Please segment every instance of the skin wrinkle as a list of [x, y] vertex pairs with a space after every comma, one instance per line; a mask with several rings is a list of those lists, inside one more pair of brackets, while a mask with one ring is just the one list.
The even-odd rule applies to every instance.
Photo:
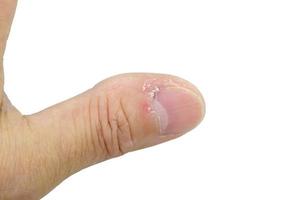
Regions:
[[116, 134], [117, 136], [117, 142], [118, 150], [120, 154], [120, 155], [124, 155], [125, 153], [125, 152], [122, 148], [120, 136], [122, 133], [122, 129], [121, 131], [120, 126], [118, 123], [117, 128], [118, 126]]
[[[91, 143], [89, 143], [90, 139], [90, 137], [89, 137], [91, 133], [90, 134], [91, 125], [90, 127], [90, 122], [86, 122], [86, 121], [89, 117], [89, 108], [83, 107], [83, 111], [82, 111], [85, 115], [83, 120], [80, 121], [83, 121], [83, 129], [85, 130], [85, 134], [83, 134], [83, 137], [85, 137], [81, 140], [80, 141], [82, 145], [81, 158], [82, 158], [85, 163], [86, 161], [86, 156], [91, 154], [89, 154]], [[89, 107], [90, 100], [89, 98], [87, 106]], [[78, 129], [78, 133], [80, 136], [80, 132]]]
[[109, 120], [108, 120], [112, 130], [111, 135], [112, 141], [111, 139], [112, 145], [112, 152], [111, 156], [114, 157], [119, 156], [123, 153], [120, 150], [119, 136], [118, 132], [119, 128], [119, 123], [120, 123], [118, 119], [119, 108], [115, 106], [119, 105], [115, 103], [114, 99], [112, 96], [110, 101], [111, 103], [109, 109], [108, 107], [109, 115]]
[[[94, 108], [93, 102], [95, 102], [97, 103], [93, 97], [89, 97], [88, 115], [88, 119], [90, 128], [89, 127], [90, 133], [90, 137], [91, 143], [93, 147], [93, 151], [95, 155], [96, 161], [98, 157], [98, 150], [99, 144], [96, 144], [98, 140], [95, 140], [94, 138], [95, 136], [98, 137], [97, 134], [97, 127], [96, 123], [98, 123], [97, 118], [96, 120], [92, 120], [94, 119], [94, 115], [93, 114], [95, 113]], [[97, 112], [96, 115], [97, 117]]]
[[127, 127], [128, 125], [129, 141], [130, 139], [129, 144], [130, 142], [129, 146], [132, 147], [133, 147], [134, 142], [133, 131], [132, 133], [133, 128], [131, 126], [132, 123], [130, 123], [128, 115], [123, 104], [122, 97], [120, 100], [120, 105], [122, 112], [124, 115], [126, 122]]
[[[118, 138], [118, 144], [120, 153], [123, 155], [127, 153], [127, 150], [126, 145], [123, 144], [127, 142], [128, 141], [124, 141], [121, 138], [122, 135], [131, 135], [130, 130], [129, 131], [127, 130], [131, 128], [127, 128], [125, 127], [130, 127], [128, 119], [126, 115], [126, 113], [123, 106], [122, 105], [121, 100], [120, 98], [119, 104], [119, 108], [120, 110], [118, 116], [118, 134], [117, 132]], [[129, 136], [130, 138], [131, 141], [131, 136]]]
[[[85, 107], [83, 108], [85, 115], [86, 115], [82, 121], [83, 121], [84, 130], [86, 130], [86, 133], [84, 134], [84, 138], [85, 139], [81, 140], [82, 144], [82, 149], [84, 149], [84, 151], [82, 151], [82, 158], [86, 163], [86, 155], [91, 155], [89, 154], [88, 154], [90, 150], [90, 147], [94, 148], [93, 142], [93, 138], [91, 137], [92, 133], [91, 128], [92, 130], [92, 127], [90, 117], [91, 102], [91, 98], [88, 98], [87, 104], [87, 108]], [[80, 134], [80, 131], [78, 131], [78, 134]], [[85, 121], [88, 120], [88, 122]], [[93, 156], [92, 154], [91, 156]], [[87, 120], [84, 120], [85, 119]]]
[[[76, 148], [75, 151], [76, 149], [75, 157], [77, 153], [78, 155], [79, 153], [79, 159], [82, 159], [84, 156], [84, 152], [86, 148], [86, 145], [85, 145], [87, 137], [87, 130], [85, 124], [86, 126], [85, 120], [79, 120], [81, 119], [77, 116], [78, 123], [80, 128], [76, 129], [76, 134], [79, 134], [79, 130], [81, 130], [81, 126], [82, 127], [84, 131], [82, 136], [83, 138], [74, 137], [75, 141], [78, 144], [74, 146], [79, 146], [78, 151]], [[86, 118], [86, 110], [81, 108], [79, 113], [84, 113], [82, 114], [84, 119]], [[80, 150], [82, 151], [79, 151]]]
[[[112, 130], [108, 128], [111, 128], [106, 126], [108, 126], [108, 108], [108, 101], [106, 96], [104, 99], [103, 97], [104, 102], [102, 105], [100, 102], [100, 105], [99, 112], [102, 113], [102, 114], [99, 120], [101, 121], [102, 126], [102, 130], [100, 134], [102, 136], [103, 140], [104, 144], [105, 142], [105, 147], [107, 147], [106, 152], [107, 157], [111, 156], [110, 155], [110, 148], [109, 144], [110, 142], [108, 137], [104, 134], [107, 134], [107, 131], [105, 130], [110, 130], [108, 131]], [[101, 109], [102, 108], [104, 109]]]
[[103, 134], [104, 129], [103, 128], [102, 121], [99, 119], [101, 119], [100, 102], [100, 97], [98, 96], [96, 97], [97, 105], [96, 110], [97, 114], [96, 125], [97, 126], [96, 133], [98, 140], [99, 143], [102, 148], [101, 148], [104, 153], [104, 159], [107, 159], [108, 157], [108, 148], [106, 142], [104, 141]]
[[[105, 103], [106, 107], [106, 112], [105, 116], [107, 116], [107, 120], [99, 119], [97, 120], [106, 121], [107, 123], [106, 127], [110, 128], [104, 132], [97, 132], [99, 140], [103, 140], [103, 141], [105, 148], [110, 144], [111, 149], [107, 149], [108, 155], [113, 157], [125, 154], [128, 150], [128, 147], [124, 149], [124, 146], [129, 146], [123, 143], [128, 141], [123, 141], [122, 137], [120, 136], [126, 136], [126, 134], [128, 134], [130, 146], [133, 144], [133, 140], [132, 131], [130, 126], [130, 122], [128, 121], [129, 117], [127, 115], [121, 99], [112, 101], [108, 99], [113, 98], [115, 98], [106, 94], [106, 99]], [[101, 113], [103, 109], [102, 107], [98, 107], [98, 111], [96, 111]], [[117, 107], [114, 105], [120, 105], [116, 108], [115, 112], [112, 108]], [[120, 104], [116, 104], [117, 100]], [[99, 98], [98, 102], [101, 101]], [[100, 115], [102, 114], [98, 114], [98, 117]]]
[[107, 129], [106, 129], [107, 131], [103, 133], [104, 137], [104, 140], [107, 141], [108, 145], [108, 147], [112, 147], [110, 148], [109, 149], [109, 153], [108, 151], [109, 156], [113, 156], [114, 145], [113, 142], [113, 131], [112, 122], [110, 118], [110, 103], [109, 99], [107, 95], [105, 95], [106, 99], [106, 108], [105, 106], [106, 111], [106, 115]]
[[[75, 157], [76, 159], [76, 150], [75, 146], [76, 144], [76, 140], [72, 138], [70, 139], [74, 141], [69, 145], [71, 146], [65, 146], [65, 151], [62, 152], [65, 152], [66, 150], [66, 154], [69, 156], [67, 157], [69, 162], [72, 163], [72, 159], [73, 161]], [[76, 111], [71, 111], [71, 121], [72, 127], [70, 132], [76, 134], [79, 129], [79, 123], [77, 121], [78, 115], [77, 117]], [[68, 170], [72, 173], [75, 169], [74, 164], [70, 166], [70, 170]], [[63, 124], [60, 125], [62, 125], [59, 130], [63, 130]], [[64, 140], [63, 142], [64, 137], [62, 137], [62, 142], [64, 145]], [[66, 137], [70, 137], [69, 135]], [[60, 134], [63, 135], [63, 134], [64, 133]], [[74, 148], [75, 150], [75, 151], [73, 150]]]
[[[102, 110], [100, 110], [100, 108], [104, 108], [103, 104], [104, 105], [106, 105], [105, 98], [101, 98], [99, 96], [98, 101], [98, 103], [99, 105], [97, 109], [98, 115], [99, 116], [98, 118], [101, 130], [97, 134], [101, 140], [101, 141], [104, 145], [103, 144], [104, 148], [103, 150], [104, 152], [104, 157], [107, 158], [109, 157], [108, 152], [109, 152], [108, 145], [106, 142], [106, 140], [104, 138], [104, 134], [105, 126], [104, 126], [106, 122], [105, 121], [106, 119], [101, 116], [106, 115], [106, 109]], [[103, 101], [101, 100], [103, 99]]]
[[[94, 152], [93, 148], [94, 148], [93, 142], [92, 131], [92, 127], [90, 117], [91, 102], [92, 98], [88, 97], [87, 106], [87, 107], [83, 108], [83, 112], [84, 112], [86, 116], [82, 119], [84, 128], [82, 129], [86, 130], [86, 134], [82, 135], [84, 136], [84, 139], [80, 142], [82, 142], [82, 149], [84, 149], [82, 152], [82, 159], [83, 159], [85, 163], [87, 163], [86, 159], [88, 155], [89, 156], [92, 157], [87, 160], [93, 160], [95, 155]], [[80, 135], [80, 131], [78, 131], [79, 136]], [[92, 146], [92, 152], [90, 148], [90, 147]], [[86, 121], [87, 119], [88, 121], [88, 122]], [[91, 152], [93, 153], [90, 153]]]
[[116, 134], [116, 138], [118, 139], [116, 139], [118, 150], [120, 154], [120, 155], [124, 155], [125, 153], [124, 149], [122, 147], [121, 134], [123, 133], [122, 131], [122, 127], [121, 129], [122, 125], [121, 123], [122, 119], [120, 118], [120, 115], [124, 114], [123, 113], [123, 111], [121, 107], [120, 108], [120, 104], [119, 102], [119, 107], [117, 108], [116, 119], [117, 129]]

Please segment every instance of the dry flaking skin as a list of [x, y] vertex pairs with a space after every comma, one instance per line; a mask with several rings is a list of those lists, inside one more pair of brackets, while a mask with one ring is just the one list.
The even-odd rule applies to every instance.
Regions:
[[[168, 116], [165, 110], [162, 105], [158, 102], [157, 98], [160, 91], [160, 88], [156, 85], [149, 83], [145, 83], [143, 86], [143, 92], [146, 92], [150, 99], [150, 105], [147, 109], [155, 118], [160, 129], [160, 133], [162, 134], [164, 130], [165, 129], [166, 129], [168, 122]], [[166, 117], [161, 117], [161, 115], [162, 114]], [[161, 113], [156, 113], [159, 112]], [[163, 118], [165, 119], [162, 119]]]
[[165, 88], [170, 87], [174, 87], [178, 86], [173, 81], [168, 79], [166, 80], [161, 81], [157, 81], [157, 79], [152, 79], [145, 81], [145, 82], [142, 88], [143, 92], [147, 93], [147, 95], [149, 98], [150, 103], [148, 108], [147, 109], [155, 118], [159, 127], [160, 127], [160, 134], [165, 134], [165, 130], [166, 130], [168, 126], [169, 120], [168, 114], [166, 110], [163, 106], [159, 101], [159, 95], [161, 91]]

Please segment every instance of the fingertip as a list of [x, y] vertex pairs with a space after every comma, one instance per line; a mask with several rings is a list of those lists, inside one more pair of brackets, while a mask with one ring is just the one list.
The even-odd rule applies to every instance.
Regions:
[[148, 97], [150, 104], [148, 111], [149, 113], [154, 115], [159, 126], [160, 134], [163, 135], [181, 135], [189, 131], [195, 127], [203, 120], [205, 113], [205, 104], [202, 96], [200, 92], [195, 90], [193, 85], [187, 85], [185, 82], [184, 86], [182, 85], [174, 84], [174, 81], [170, 82], [171, 79], [168, 79], [168, 81], [164, 80], [146, 81], [143, 87], [144, 91]]

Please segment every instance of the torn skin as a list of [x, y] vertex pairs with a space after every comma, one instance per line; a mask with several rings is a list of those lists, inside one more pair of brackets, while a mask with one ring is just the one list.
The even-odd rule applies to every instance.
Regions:
[[168, 125], [168, 116], [167, 112], [164, 107], [163, 107], [159, 101], [159, 94], [161, 90], [162, 86], [160, 86], [157, 84], [155, 84], [156, 79], [154, 80], [149, 81], [151, 82], [145, 82], [142, 88], [143, 92], [146, 94], [148, 98], [148, 102], [145, 107], [145, 111], [154, 116], [157, 124], [158, 124], [160, 130], [160, 134], [163, 134], [166, 129], [167, 129]]

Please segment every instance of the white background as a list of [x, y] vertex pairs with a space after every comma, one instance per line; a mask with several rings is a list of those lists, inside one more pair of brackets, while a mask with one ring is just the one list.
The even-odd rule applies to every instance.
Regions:
[[20, 0], [18, 9], [5, 59], [6, 69], [6, 90], [13, 103], [25, 114], [32, 113], [77, 94], [91, 87], [99, 81], [112, 75], [127, 72], [154, 72], [175, 74], [189, 80], [198, 86], [206, 97], [207, 109], [206, 119], [200, 127], [178, 140], [103, 163], [83, 171], [67, 180], [47, 196], [44, 200], [87, 199], [112, 199], [149, 200], [158, 199], [217, 200], [224, 199], [233, 200], [300, 199], [300, 8], [299, 1], [285, 0], [253, 0], [249, 1], [233, 0], [211, 0], [207, 1], [191, 0]]

